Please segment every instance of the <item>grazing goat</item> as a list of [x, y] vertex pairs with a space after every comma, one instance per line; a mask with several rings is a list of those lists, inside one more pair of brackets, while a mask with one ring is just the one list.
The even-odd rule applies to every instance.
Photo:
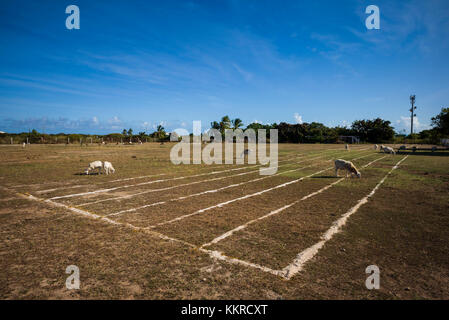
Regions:
[[393, 148], [389, 147], [384, 147], [384, 152], [387, 153], [395, 155], [396, 153]]
[[359, 178], [361, 178], [361, 174], [353, 164], [352, 162], [340, 159], [336, 159], [338, 160], [335, 160], [335, 173], [338, 178], [338, 170], [345, 170], [347, 171], [346, 178], [350, 173], [352, 177], [354, 175], [357, 176]]
[[106, 161], [104, 161], [103, 166], [104, 169], [107, 176], [110, 173], [115, 173], [115, 170], [110, 162]]
[[92, 170], [98, 169], [98, 174], [101, 174], [101, 171], [103, 167], [103, 163], [100, 161], [95, 161], [90, 163], [88, 168], [85, 170], [85, 174], [88, 175], [90, 174], [88, 173]]

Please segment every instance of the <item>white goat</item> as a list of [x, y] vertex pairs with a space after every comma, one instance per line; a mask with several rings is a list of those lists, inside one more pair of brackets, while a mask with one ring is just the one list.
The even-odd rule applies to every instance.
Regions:
[[115, 170], [110, 162], [106, 161], [104, 161], [103, 166], [104, 169], [107, 176], [110, 173], [115, 173]]
[[377, 150], [379, 147], [376, 143], [374, 146], [374, 150]]
[[91, 162], [88, 167], [85, 171], [85, 174], [88, 175], [90, 174], [88, 173], [92, 170], [98, 169], [98, 174], [101, 174], [101, 171], [103, 167], [103, 163], [100, 161], [93, 161], [95, 162]]
[[338, 160], [335, 160], [335, 173], [338, 178], [338, 170], [346, 170], [347, 172], [346, 177], [348, 177], [348, 174], [351, 174], [351, 176], [355, 175], [356, 176], [359, 178], [361, 178], [361, 174], [353, 164], [352, 162], [340, 159], [336, 159]]
[[393, 148], [389, 147], [384, 147], [384, 152], [387, 153], [395, 155], [396, 153]]

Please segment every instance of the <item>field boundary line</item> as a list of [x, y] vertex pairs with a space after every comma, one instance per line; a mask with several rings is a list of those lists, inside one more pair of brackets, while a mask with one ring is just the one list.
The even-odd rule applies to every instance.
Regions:
[[[266, 176], [251, 180], [222, 187], [215, 189], [208, 190], [193, 194], [163, 201], [149, 204], [134, 208], [124, 210], [106, 215], [107, 216], [115, 216], [124, 213], [137, 211], [145, 208], [154, 206], [164, 204], [171, 202], [187, 199], [191, 197], [197, 196], [210, 193], [215, 193], [219, 191], [234, 187], [240, 186], [244, 184], [259, 181], [263, 179], [266, 179], [273, 176], [280, 175], [281, 173], [276, 174], [271, 176]], [[297, 171], [308, 168], [314, 166], [312, 165], [307, 166], [282, 172], [283, 173], [282, 174], [290, 172]], [[159, 189], [158, 192], [165, 189]], [[206, 180], [202, 182], [207, 182]]]
[[[259, 172], [259, 170], [250, 171], [241, 173], [228, 176], [220, 177], [209, 179], [191, 182], [178, 185], [172, 186], [156, 189], [152, 189], [146, 190], [132, 194], [114, 197], [88, 202], [83, 203], [76, 205], [79, 207], [87, 206], [90, 205], [110, 201], [114, 201], [122, 199], [126, 199], [130, 198], [144, 194], [169, 190], [173, 189], [192, 185], [206, 182], [222, 180], [235, 177], [249, 174], [253, 174]], [[328, 155], [321, 155], [317, 157], [305, 159], [298, 162], [290, 163], [293, 164], [299, 164], [305, 162], [325, 157]], [[267, 176], [268, 178], [279, 175], [278, 174]], [[268, 168], [260, 170], [268, 170]], [[286, 171], [282, 173], [288, 173]], [[260, 180], [259, 178], [254, 180]], [[248, 168], [253, 168], [251, 167], [245, 167]], [[261, 166], [260, 164], [256, 166]]]
[[[158, 174], [143, 176], [126, 178], [113, 180], [109, 181], [99, 182], [94, 184], [95, 185], [107, 184], [117, 182], [133, 180], [138, 179], [148, 178], [166, 175], [168, 175], [164, 173], [160, 173], [162, 174]], [[34, 191], [34, 193], [39, 194], [41, 194], [55, 191], [63, 189], [68, 189], [85, 187], [93, 184], [83, 184], [82, 185], [68, 186], [62, 186], [55, 188], [51, 189], [41, 190]]]
[[[84, 184], [80, 185], [70, 186], [70, 183], [65, 183], [58, 185], [53, 188], [45, 190], [38, 190], [33, 192], [40, 194], [47, 192], [57, 191], [58, 190], [72, 188], [78, 188], [88, 186], [92, 184]], [[104, 181], [95, 183], [94, 185], [98, 185], [110, 183], [140, 179], [153, 177], [158, 176], [167, 175], [167, 173], [159, 173], [161, 174], [156, 174], [143, 176], [139, 176], [127, 178], [117, 179], [109, 181]], [[25, 184], [12, 186], [9, 188], [15, 188], [39, 186], [49, 185], [53, 184], [57, 184], [60, 182], [55, 181], [51, 182], [37, 184]], [[288, 161], [292, 159], [298, 158], [302, 157], [297, 155], [295, 156], [280, 160], [278, 163]], [[222, 165], [216, 165], [206, 168], [210, 169], [214, 169], [222, 167]], [[240, 169], [249, 168], [249, 166], [238, 168]], [[85, 180], [78, 180], [73, 182], [82, 182]], [[327, 151], [336, 150], [336, 149], [325, 150]], [[306, 156], [308, 154], [303, 154], [302, 156]], [[262, 166], [261, 164], [256, 166]]]
[[199, 250], [200, 251], [208, 254], [210, 258], [214, 260], [218, 260], [226, 262], [232, 264], [237, 264], [256, 269], [278, 276], [283, 277], [283, 273], [282, 270], [275, 270], [265, 266], [253, 263], [243, 260], [226, 256], [221, 252], [202, 248], [198, 248]]
[[[119, 215], [124, 213], [133, 212], [150, 207], [158, 205], [162, 205], [171, 202], [187, 199], [191, 197], [212, 193], [239, 186], [249, 183], [260, 181], [275, 176], [281, 175], [287, 173], [302, 170], [311, 167], [315, 165], [304, 166], [306, 167], [297, 168], [277, 173], [273, 175], [260, 177], [258, 178], [229, 185], [215, 189], [212, 189], [172, 199], [152, 203], [133, 208], [123, 210], [105, 215], [106, 217]], [[103, 202], [110, 200], [115, 200], [134, 197], [142, 194], [149, 193], [150, 190], [145, 191], [131, 195], [123, 196], [95, 201], [78, 205], [77, 207], [85, 206], [91, 204]], [[150, 192], [163, 191], [177, 187], [185, 186], [199, 182], [192, 183], [159, 189], [152, 189]], [[227, 177], [223, 177], [206, 180], [200, 181], [205, 182], [222, 179], [226, 178], [239, 176], [248, 173], [244, 173], [240, 174]], [[325, 157], [326, 156], [322, 156], [314, 158], [294, 163], [296, 164]], [[332, 161], [330, 160], [326, 160], [325, 162]], [[258, 170], [251, 172], [254, 173], [258, 171]]]
[[77, 208], [61, 203], [53, 201], [49, 199], [45, 199], [34, 196], [30, 194], [27, 194], [11, 191], [15, 194], [20, 197], [25, 199], [48, 204], [52, 206], [66, 209], [75, 213], [95, 220], [99, 220], [116, 226], [120, 226], [128, 228], [137, 231], [141, 231], [167, 241], [180, 243], [189, 247], [198, 249], [198, 246], [182, 240], [170, 237], [156, 231], [146, 229], [146, 228], [135, 226], [129, 223], [124, 223], [116, 221], [88, 211]]
[[402, 162], [408, 158], [408, 155], [397, 162], [392, 168], [380, 181], [369, 194], [358, 201], [357, 204], [350, 209], [337, 220], [333, 223], [331, 227], [321, 236], [321, 240], [313, 245], [302, 251], [296, 257], [291, 264], [282, 269], [284, 277], [289, 280], [296, 274], [301, 271], [306, 263], [315, 256], [318, 252], [328, 241], [332, 239], [334, 235], [340, 232], [348, 219], [352, 215], [357, 212], [360, 207], [367, 203], [370, 198], [374, 195], [379, 188], [391, 174], [395, 170], [397, 169]]
[[[220, 203], [203, 209], [198, 210], [192, 213], [180, 216], [170, 220], [158, 223], [154, 225], [146, 227], [150, 229], [182, 220], [189, 217], [197, 215], [216, 208], [222, 207], [231, 203], [249, 198], [263, 194], [270, 191], [285, 187], [292, 184], [297, 183], [305, 179], [321, 173], [331, 169], [334, 167], [329, 167], [324, 169], [323, 169], [312, 174], [290, 181], [253, 193], [226, 201]], [[372, 153], [368, 154], [354, 159], [350, 159], [353, 161], [359, 159], [372, 155]]]
[[[172, 186], [156, 189], [151, 189], [139, 192], [133, 194], [97, 200], [97, 201], [88, 202], [76, 205], [79, 207], [86, 206], [90, 205], [104, 202], [130, 198], [144, 194], [163, 191], [174, 189], [179, 187], [183, 187], [201, 183], [222, 180], [245, 175], [252, 174], [259, 172], [259, 170], [250, 171], [241, 173], [228, 176], [220, 177], [209, 179], [198, 181]], [[304, 160], [297, 163], [305, 162], [309, 160]], [[313, 158], [316, 159], [318, 158]], [[261, 169], [264, 170], [266, 169]], [[271, 176], [266, 176], [269, 177]]]
[[[49, 185], [56, 184], [61, 184], [54, 187], [64, 188], [64, 186], [69, 186], [65, 188], [69, 188], [71, 183], [79, 183], [85, 180], [76, 180], [67, 183], [63, 183], [63, 181], [54, 181], [41, 183], [27, 184], [22, 184], [10, 186], [7, 187], [13, 189], [25, 187], [36, 187]], [[133, 177], [108, 181], [98, 182], [96, 184], [102, 184], [121, 181], [126, 181], [126, 179], [130, 180], [148, 177], [152, 176], [136, 176], [138, 177]], [[313, 150], [308, 153], [311, 153], [325, 151], [342, 150], [339, 148], [337, 149], [317, 150]], [[281, 160], [278, 162], [283, 162], [287, 161], [291, 159], [298, 158], [298, 155]], [[221, 165], [214, 165], [207, 168], [209, 169], [213, 169], [223, 166]], [[356, 149], [352, 149], [356, 151], [361, 150], [361, 147]], [[166, 173], [156, 174], [159, 175], [167, 175]], [[301, 155], [307, 155], [307, 153]], [[86, 184], [87, 187], [90, 184]], [[14, 161], [10, 161], [12, 162], [17, 163]], [[25, 161], [28, 163], [29, 161]], [[285, 156], [288, 157], [288, 155]], [[36, 190], [39, 191], [41, 190]]]
[[[331, 183], [316, 191], [304, 196], [301, 198], [295, 201], [280, 208], [273, 210], [265, 215], [249, 221], [248, 222], [233, 229], [215, 238], [209, 242], [204, 244], [199, 247], [203, 248], [215, 244], [229, 237], [235, 233], [244, 229], [250, 225], [257, 222], [277, 214], [303, 201], [321, 193], [336, 185], [347, 178], [343, 177]], [[361, 167], [361, 168], [365, 168], [378, 161], [385, 158], [387, 156], [383, 156]]]
[[[157, 183], [172, 181], [197, 177], [211, 175], [224, 173], [241, 170], [259, 167], [264, 165], [258, 164], [260, 165], [254, 165], [235, 168], [208, 172], [197, 174], [185, 176], [168, 178], [169, 179], [164, 179], [148, 181], [135, 184], [120, 186], [109, 188], [85, 192], [52, 197], [48, 199], [55, 200], [69, 198], [100, 193], [104, 193], [112, 191], [119, 189], [126, 188], [135, 187]], [[330, 150], [326, 150], [323, 152], [327, 152]]]

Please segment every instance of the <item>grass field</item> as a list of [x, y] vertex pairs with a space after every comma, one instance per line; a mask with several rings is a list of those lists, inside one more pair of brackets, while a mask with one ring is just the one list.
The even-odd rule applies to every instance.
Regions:
[[[0, 298], [55, 299], [337, 299], [449, 299], [449, 151], [404, 153], [393, 156], [375, 151], [371, 145], [355, 145], [347, 152], [342, 145], [279, 145], [279, 169], [277, 175], [261, 176], [256, 165], [173, 165], [169, 159], [171, 144], [146, 144], [142, 145], [70, 146], [60, 145], [0, 146], [0, 269]], [[332, 159], [350, 159], [362, 172], [362, 180], [334, 176]], [[95, 160], [106, 160], [113, 163], [117, 173], [111, 175], [82, 175], [88, 163]], [[81, 285], [79, 290], [66, 290], [66, 268], [69, 264], [79, 266]], [[376, 264], [380, 269], [380, 290], [367, 290], [365, 267]]]

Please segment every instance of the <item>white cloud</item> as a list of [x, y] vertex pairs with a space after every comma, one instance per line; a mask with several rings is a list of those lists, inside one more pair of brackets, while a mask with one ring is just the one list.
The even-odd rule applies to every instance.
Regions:
[[[396, 120], [397, 128], [396, 126], [396, 131], [400, 132], [404, 129], [406, 133], [409, 133], [410, 129], [411, 121], [411, 117], [402, 116], [401, 115], [400, 120]], [[424, 130], [431, 129], [430, 125], [420, 123], [418, 117], [414, 117], [414, 133]]]
[[116, 116], [115, 116], [107, 122], [111, 123], [109, 124], [120, 124], [122, 121]]
[[294, 116], [295, 120], [298, 124], [302, 124], [303, 122], [302, 116], [297, 113], [295, 113]]

